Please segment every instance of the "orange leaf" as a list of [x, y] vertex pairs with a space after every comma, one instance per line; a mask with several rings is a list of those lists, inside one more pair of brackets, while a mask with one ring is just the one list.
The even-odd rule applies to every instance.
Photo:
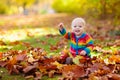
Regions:
[[[65, 65], [67, 66], [63, 66], [62, 72], [64, 76], [68, 76], [69, 74], [70, 71], [71, 76], [76, 78], [83, 77], [85, 74], [84, 68], [82, 66], [74, 65]], [[72, 74], [73, 74], [73, 75], [72, 76]]]
[[0, 51], [0, 59], [2, 59], [3, 55], [2, 51], [1, 53]]

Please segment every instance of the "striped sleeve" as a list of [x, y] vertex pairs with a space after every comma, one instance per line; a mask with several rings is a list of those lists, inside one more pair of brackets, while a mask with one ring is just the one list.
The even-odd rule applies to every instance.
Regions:
[[71, 33], [70, 32], [66, 32], [65, 28], [61, 29], [63, 30], [59, 30], [60, 34], [64, 36], [66, 39], [70, 39], [70, 35]]
[[91, 57], [90, 53], [93, 49], [94, 45], [93, 46], [94, 43], [92, 38], [88, 35], [87, 36], [86, 41], [87, 45], [86, 43], [86, 48], [84, 49], [89, 57], [90, 55]]

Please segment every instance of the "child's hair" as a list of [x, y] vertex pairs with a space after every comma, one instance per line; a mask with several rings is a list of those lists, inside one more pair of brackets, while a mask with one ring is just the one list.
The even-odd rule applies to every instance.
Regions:
[[86, 23], [84, 19], [82, 18], [76, 18], [74, 19], [73, 20], [71, 26], [72, 27], [73, 27], [75, 22], [78, 21], [84, 24], [83, 25], [84, 27]]

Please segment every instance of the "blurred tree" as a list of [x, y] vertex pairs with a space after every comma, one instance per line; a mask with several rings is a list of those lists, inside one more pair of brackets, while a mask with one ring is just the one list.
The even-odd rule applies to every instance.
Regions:
[[23, 12], [26, 16], [28, 13], [27, 7], [28, 7], [34, 4], [36, 0], [12, 0], [16, 5], [22, 7], [23, 8]]
[[57, 12], [62, 12], [73, 13], [75, 14], [88, 16], [95, 17], [105, 18], [110, 17], [120, 17], [120, 8], [119, 10], [120, 6], [120, 0], [54, 0], [53, 4], [52, 5], [52, 6], [55, 10]]
[[[1, 5], [0, 9], [0, 13], [5, 14], [5, 13], [9, 13], [10, 11], [10, 10], [14, 12], [15, 9], [19, 9], [17, 8], [21, 7], [23, 8], [23, 11], [26, 15], [27, 8], [31, 6], [36, 2], [34, 1], [39, 1], [37, 0], [0, 0], [0, 5]], [[16, 10], [16, 11], [17, 11], [18, 10]]]
[[0, 3], [0, 14], [5, 14], [6, 13], [8, 8], [6, 4], [4, 3], [7, 1], [1, 0]]

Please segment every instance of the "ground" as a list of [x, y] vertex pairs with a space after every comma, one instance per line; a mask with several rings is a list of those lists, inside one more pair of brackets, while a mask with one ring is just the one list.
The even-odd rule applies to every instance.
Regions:
[[[6, 52], [12, 50], [26, 50], [31, 47], [37, 48], [41, 48], [45, 50], [47, 52], [47, 56], [59, 55], [59, 54], [64, 48], [65, 47], [69, 48], [69, 41], [65, 40], [59, 33], [57, 26], [60, 22], [63, 22], [68, 31], [70, 31], [70, 27], [72, 19], [76, 17], [76, 15], [65, 14], [63, 13], [61, 14], [56, 14], [38, 15], [31, 15], [25, 16], [21, 15], [7, 16], [0, 16], [1, 20], [0, 21], [0, 28], [1, 26], [0, 33], [0, 52]], [[85, 19], [87, 22], [86, 31], [93, 37], [95, 44], [96, 47], [101, 48], [105, 50], [112, 50], [113, 52], [116, 51], [120, 52], [120, 26], [114, 26], [112, 21], [110, 20], [103, 20], [91, 19], [85, 18]], [[8, 80], [9, 77], [9, 80], [26, 80], [24, 79], [26, 78], [22, 77], [22, 74], [18, 75], [9, 75], [5, 69], [1, 67], [0, 68], [0, 78], [3, 80]], [[42, 80], [46, 80], [46, 77], [47, 79], [48, 80], [56, 80], [57, 78], [58, 77], [48, 79], [48, 77], [44, 76]], [[93, 55], [98, 55], [103, 53], [101, 52], [94, 52], [96, 51], [92, 52]], [[32, 80], [31, 78], [30, 80]]]

